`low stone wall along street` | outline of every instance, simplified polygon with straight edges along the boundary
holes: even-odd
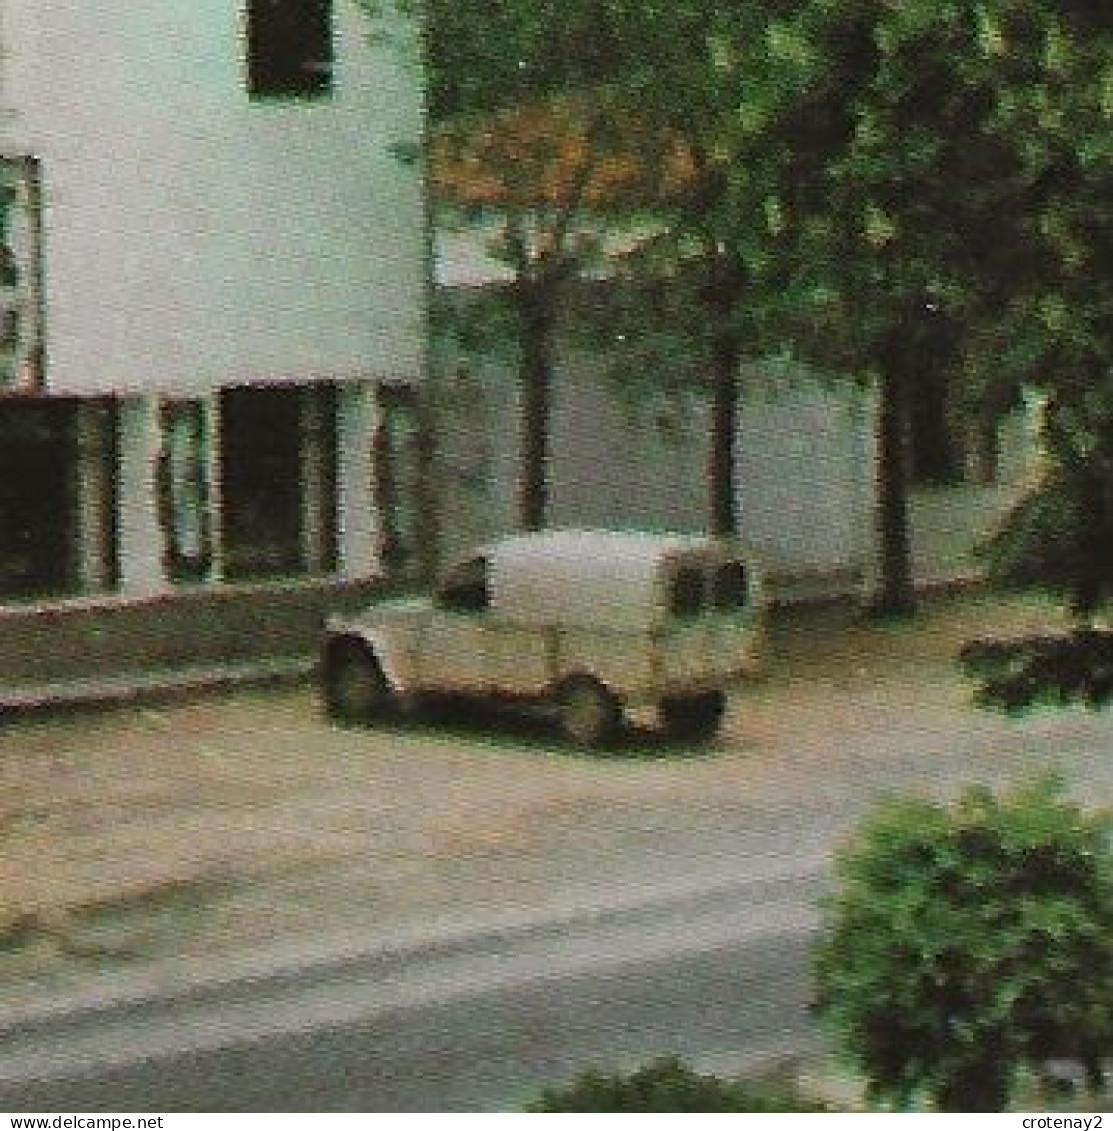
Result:
[[[307,670],[318,648],[322,621],[328,612],[361,606],[387,590],[382,583],[341,583],[322,580],[185,589],[142,600],[103,599],[0,608],[0,704],[29,705],[60,700],[110,698],[135,690],[201,685],[252,675],[280,674]]]

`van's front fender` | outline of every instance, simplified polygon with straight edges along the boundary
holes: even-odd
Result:
[[[359,647],[374,657],[393,691],[405,694],[413,689],[415,673],[415,660],[413,644],[413,632],[398,626],[385,627],[381,626],[370,627],[357,621],[330,619],[326,626],[326,635],[322,658],[326,669],[335,650],[354,646]]]

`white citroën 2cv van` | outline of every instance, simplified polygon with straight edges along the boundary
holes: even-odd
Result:
[[[736,545],[707,537],[576,530],[558,530],[505,537],[451,568],[431,598],[386,600],[353,617],[329,618],[322,656],[323,693],[329,713],[346,721],[363,721],[387,714],[399,704],[433,694],[476,695],[542,702],[555,708],[564,733],[577,745],[594,746],[608,741],[619,728],[624,707],[655,705],[666,728],[681,737],[702,738],[714,734],[725,710],[725,690],[758,667],[766,619],[757,569]]]

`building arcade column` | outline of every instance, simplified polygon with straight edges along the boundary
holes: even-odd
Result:
[[[109,590],[113,583],[113,565],[112,522],[113,498],[112,480],[113,470],[111,456],[114,446],[112,438],[113,414],[105,402],[91,400],[79,402],[76,414],[78,462],[76,511],[76,543],[78,588],[83,593],[95,594]]]
[[[120,401],[118,423],[117,508],[117,551],[120,591],[125,596],[151,596],[165,591],[169,586],[164,564],[163,537],[159,514],[158,467],[161,444],[160,409],[158,397],[144,395],[127,397]]]
[[[337,544],[338,572],[344,580],[358,580],[378,576],[381,572],[379,548],[380,523],[374,481],[373,444],[379,421],[379,409],[374,385],[368,383],[344,383],[338,390],[337,417]]]
[[[326,441],[325,434],[326,422],[319,389],[313,385],[302,390],[301,427],[302,496],[301,503],[302,563],[308,575],[320,575],[329,567],[331,556],[326,515],[327,491]]]

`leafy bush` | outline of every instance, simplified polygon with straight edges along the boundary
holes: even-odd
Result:
[[[887,802],[867,823],[837,864],[841,889],[829,906],[826,933],[817,953],[818,1008],[867,1079],[869,1098],[905,1107],[926,1096],[939,1110],[992,1112],[1006,1107],[1021,1065],[1037,1071],[1052,1058],[1080,1061],[1094,1090],[1102,1083],[1102,1061],[1113,1052],[1113,863],[1108,816],[1088,816],[1063,798],[1058,783],[1048,778],[1000,800],[982,788],[969,791],[952,807],[916,800]]]
[[[1051,398],[1044,407],[1041,440],[1044,461],[1039,484],[1019,502],[984,549],[992,577],[1005,583],[1040,589],[1064,597],[1081,624],[1113,599],[1113,572],[1109,567],[1109,548],[1113,543],[1113,397],[1108,386],[1071,398]]]
[[[1039,483],[1013,509],[1002,527],[983,549],[991,577],[1002,583],[1042,589],[1066,600],[1076,627],[1071,634],[1009,641],[971,641],[959,659],[967,672],[982,681],[977,696],[982,703],[1016,711],[1040,702],[1083,702],[1095,708],[1113,701],[1113,632],[1098,625],[1099,616],[1113,604],[1113,571],[1110,567],[1113,542],[1113,398],[1108,384],[1064,397],[1051,397],[1044,407],[1041,439],[1043,462]]]
[[[1080,701],[1095,710],[1113,701],[1113,631],[1090,629],[1057,636],[1036,636],[1014,641],[979,640],[970,642],[962,649],[959,659],[966,672],[981,681],[975,696],[980,705],[1000,707],[1007,711],[1020,711],[1041,702],[1063,706]]]
[[[630,1074],[606,1075],[594,1072],[585,1073],[567,1087],[547,1090],[525,1109],[532,1112],[671,1112],[817,1112],[829,1110],[826,1106],[802,1097],[794,1087],[779,1083],[722,1080],[714,1075],[699,1075],[676,1058],[664,1058],[651,1063]]]

